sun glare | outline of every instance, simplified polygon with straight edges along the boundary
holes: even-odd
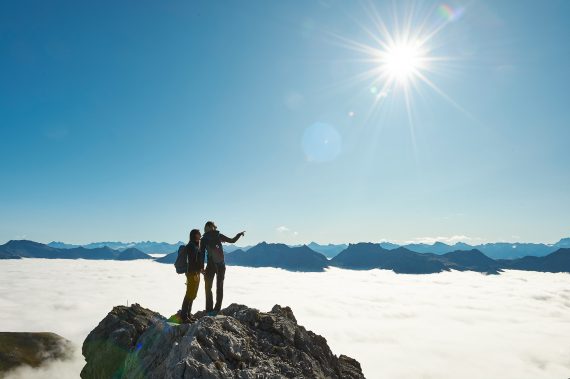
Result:
[[[416,42],[400,42],[387,47],[382,51],[378,53],[379,69],[382,76],[386,76],[390,80],[395,81],[401,84],[407,84],[421,73],[422,68],[424,68],[427,57],[426,53],[422,50],[420,44]]]
[[[369,37],[368,42],[349,39],[341,35],[333,34],[337,42],[345,47],[358,52],[361,56],[354,61],[367,63],[369,68],[347,79],[344,83],[364,82],[365,87],[375,97],[371,109],[370,116],[383,107],[388,97],[403,96],[410,121],[412,121],[413,96],[418,95],[424,96],[429,92],[423,90],[427,87],[459,110],[467,112],[433,82],[434,77],[445,74],[448,68],[452,66],[457,59],[436,54],[446,42],[439,33],[448,25],[459,20],[463,13],[463,8],[454,8],[447,6],[438,7],[437,12],[429,8],[423,13],[419,7],[393,11],[393,20],[387,23],[382,20],[380,12],[371,4],[366,10],[372,21],[368,24],[359,23],[360,28]]]

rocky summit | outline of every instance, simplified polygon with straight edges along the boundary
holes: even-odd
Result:
[[[23,332],[0,332],[0,378],[7,372],[20,366],[38,367],[53,360],[66,360],[71,358],[73,353],[73,346],[70,341],[54,333],[41,332],[37,333]]]
[[[164,316],[135,304],[129,307],[116,306],[87,337],[83,345],[83,354],[87,362],[81,373],[81,378],[234,378],[238,379],[269,378],[364,378],[360,365],[356,360],[343,355],[337,356],[332,353],[325,338],[307,330],[298,324],[290,308],[277,305],[269,312],[261,312],[243,305],[233,304],[223,310],[216,316],[197,315],[197,321],[191,324],[171,324]]]

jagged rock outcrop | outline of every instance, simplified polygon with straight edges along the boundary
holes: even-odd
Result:
[[[353,379],[364,378],[359,364],[356,360],[342,355],[338,357],[333,354],[327,344],[326,339],[307,330],[298,324],[290,308],[277,305],[269,312],[261,312],[243,305],[233,304],[222,310],[215,318],[198,314],[198,320],[192,324],[171,324],[161,315],[135,304],[130,307],[116,306],[86,338],[83,347],[86,364],[81,373],[82,378],[210,378],[236,378],[243,379],[266,378],[334,378]]]
[[[25,365],[33,367],[37,367],[51,360],[60,360],[71,359],[73,352],[73,346],[71,342],[64,338],[54,333],[6,332],[0,332],[0,378],[6,372],[19,366]]]

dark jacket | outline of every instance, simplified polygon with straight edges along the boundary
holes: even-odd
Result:
[[[204,252],[192,241],[187,244],[188,273],[199,273],[204,267]]]
[[[224,254],[222,244],[222,242],[231,243],[235,243],[239,239],[235,237],[231,239],[222,234],[218,230],[213,230],[205,233],[202,237],[200,245],[200,249],[203,254],[207,252],[207,258],[208,264],[213,263],[224,263]]]

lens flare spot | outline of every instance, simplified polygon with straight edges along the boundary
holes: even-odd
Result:
[[[302,146],[306,157],[309,162],[328,162],[337,158],[341,151],[342,145],[342,138],[339,132],[332,126],[326,123],[318,122],[306,129],[303,135],[302,142]]]
[[[452,22],[458,20],[463,15],[464,9],[465,8],[454,8],[448,4],[441,4],[438,8],[437,13],[443,18],[447,21]]]

